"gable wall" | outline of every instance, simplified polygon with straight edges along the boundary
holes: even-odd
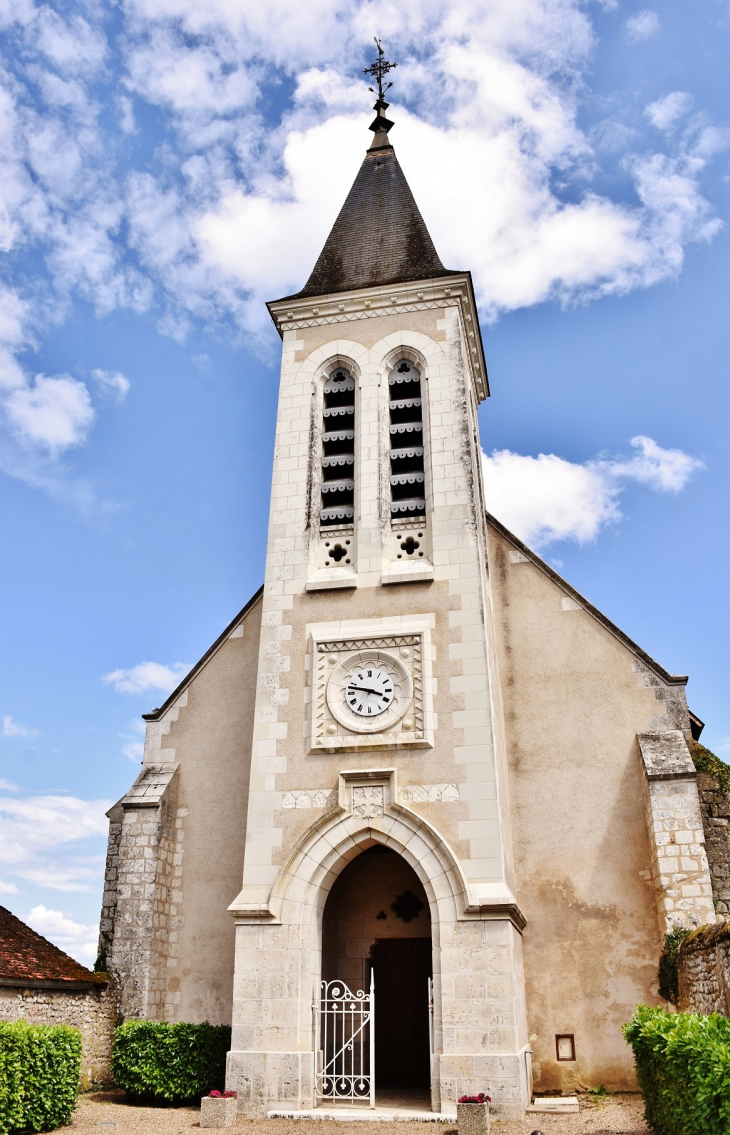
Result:
[[[231,1023],[234,952],[234,922],[227,909],[239,890],[243,865],[256,677],[260,635],[261,601],[251,608],[237,628],[188,685],[186,702],[176,715],[174,706],[169,731],[161,736],[161,748],[151,754],[153,760],[178,762],[178,851],[181,885],[172,897],[170,944],[168,952],[165,1006],[165,1019],[192,1022]]]
[[[677,716],[681,688],[658,689],[629,648],[574,602],[564,609],[565,591],[533,562],[509,562],[515,547],[490,526],[490,576],[500,680],[502,690],[514,833],[516,896],[528,920],[523,940],[529,1034],[532,1045],[536,1091],[605,1085],[615,1088],[634,1086],[633,1061],[619,1030],[639,1001],[657,1005],[656,980],[661,941],[651,874],[652,860],[644,808],[641,762],[636,733],[657,726],[668,703]],[[555,1036],[561,1033],[574,1033],[577,1062],[557,1062]]]

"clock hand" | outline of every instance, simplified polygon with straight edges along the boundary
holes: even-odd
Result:
[[[348,689],[352,690],[356,690],[373,694],[378,695],[382,694],[383,691],[374,690],[366,687],[358,687],[350,685]]]

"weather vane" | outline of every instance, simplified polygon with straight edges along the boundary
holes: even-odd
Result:
[[[373,37],[378,51],[378,60],[362,72],[366,75],[371,75],[377,82],[377,93],[379,101],[384,101],[384,94],[392,85],[392,81],[383,86],[383,77],[397,67],[397,63],[388,61],[383,58],[384,54],[379,37]],[[374,86],[369,88],[372,93],[376,93]]]

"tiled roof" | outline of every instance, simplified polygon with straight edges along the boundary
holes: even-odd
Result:
[[[90,971],[29,927],[5,908],[0,905],[0,979],[64,982],[99,982],[107,979]]]
[[[441,263],[392,146],[368,151],[352,187],[305,287],[294,298],[322,295],[405,281],[425,279],[451,274]]]

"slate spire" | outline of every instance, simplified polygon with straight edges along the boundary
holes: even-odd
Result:
[[[384,114],[389,105],[383,96],[390,83],[383,87],[382,78],[395,64],[384,60],[380,43],[376,40],[380,58],[364,73],[373,75],[379,84],[375,106],[376,117],[370,127],[374,134],[372,143],[304,289],[291,298],[303,298],[413,280],[419,280],[452,274],[441,262],[388,137],[393,124]]]

